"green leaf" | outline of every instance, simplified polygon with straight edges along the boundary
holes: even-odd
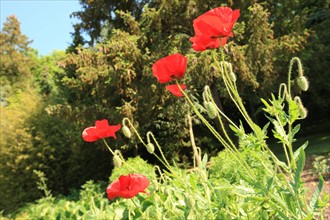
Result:
[[[290,122],[291,124],[298,119],[300,115],[299,110],[299,108],[296,102],[292,100],[290,100],[288,101],[289,105],[289,114]]]
[[[317,188],[314,192],[310,201],[309,207],[310,205],[310,211],[314,212],[316,210],[317,206],[317,202],[324,185],[324,180],[322,176],[320,176],[320,180]]]
[[[270,122],[268,122],[262,129],[262,130],[265,136],[267,134],[268,128],[270,124]]]
[[[301,149],[305,150],[309,143],[307,140],[305,143],[294,152],[294,159],[296,160],[298,157]]]
[[[205,168],[206,168],[208,160],[208,155],[205,153],[202,160],[202,167]]]
[[[298,132],[300,129],[300,124],[296,125],[292,130],[290,135],[289,136],[289,141],[292,142],[293,142],[294,138],[294,137]]]
[[[142,206],[142,210],[140,211],[145,212],[146,210],[146,209],[154,204],[154,195],[151,196],[150,196],[145,200],[143,201]]]
[[[306,158],[304,150],[301,147],[299,157],[297,163],[297,167],[295,172],[294,181],[295,181],[294,184],[294,189],[297,194],[300,185],[300,181],[302,172],[305,164],[305,160]]]

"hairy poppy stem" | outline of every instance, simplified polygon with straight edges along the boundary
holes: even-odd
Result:
[[[201,156],[198,152],[195,142],[194,136],[192,123],[192,119],[189,113],[187,116],[188,117],[189,129],[191,145],[194,153],[194,157],[196,161],[197,165],[198,168],[201,173],[202,170],[202,165]]]

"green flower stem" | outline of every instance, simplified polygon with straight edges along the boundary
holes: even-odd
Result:
[[[171,170],[171,166],[168,162],[161,148],[153,134],[149,131],[148,133],[147,131],[147,136],[152,137],[152,138],[160,152],[161,155],[164,161],[163,164],[170,170]],[[154,153],[153,153],[157,158],[158,159],[161,161],[163,161]]]
[[[244,168],[251,179],[253,180],[255,179],[255,175],[253,172],[246,163],[246,161],[239,157],[240,154],[238,153],[236,148],[232,148],[218,133],[209,123],[202,115],[195,106],[189,97],[182,89],[180,85],[176,79],[176,81],[177,85],[181,92],[185,97],[195,113],[202,121],[208,128],[211,132],[226,149],[228,149],[237,160],[240,164],[241,163]],[[235,152],[236,149],[236,154]]]
[[[211,215],[211,219],[215,219],[214,216],[214,214],[212,210],[211,198],[210,193],[210,187],[209,189],[208,184],[204,184],[207,186],[205,188],[206,192],[207,200],[209,208]]]
[[[141,214],[142,215],[143,214],[141,210],[141,207],[137,205],[135,201],[134,202],[134,198],[133,198],[131,199],[130,199],[135,206],[139,211]]]
[[[201,170],[202,172],[202,163],[200,154],[198,153],[194,138],[194,135],[192,125],[192,120],[190,114],[188,114],[187,117],[188,117],[189,129],[191,145],[193,150],[194,156],[194,162],[196,159],[197,166],[200,172]]]
[[[151,132],[147,132],[147,137],[150,136],[151,136],[156,144],[156,145],[160,152],[163,159],[163,161],[160,157],[159,158],[157,154],[153,153],[154,156],[166,167],[167,167],[170,171],[171,167],[164,155],[161,149],[161,148],[158,143],[154,136]],[[126,122],[130,125],[130,128],[132,128],[134,132],[137,136],[141,143],[146,147],[147,147],[147,144],[145,143],[140,135],[131,122],[128,118],[124,118],[123,121],[123,123]]]
[[[245,114],[241,108],[239,103],[236,101],[239,101],[235,99],[237,99],[237,95],[235,95],[235,91],[236,91],[232,85],[231,81],[229,79],[229,83],[227,79],[230,77],[228,77],[227,68],[225,67],[222,68],[222,67],[218,61],[215,50],[213,50],[211,54],[212,54],[212,57],[218,68],[219,69],[223,70],[222,73],[222,77],[227,90],[230,97],[247,122],[249,123],[249,121],[246,117]],[[222,48],[221,48],[220,52],[221,54],[221,58],[224,64],[224,54]],[[233,96],[234,94],[235,98]]]
[[[235,145],[233,143],[226,130],[224,127],[223,122],[220,115],[218,113],[218,119],[222,130],[227,140],[232,147],[233,148],[235,148]],[[224,115],[227,120],[229,119],[230,123],[234,124],[234,125],[238,130],[238,127],[219,109],[214,101],[214,99],[212,97],[211,91],[209,90],[209,86],[207,90],[206,88],[206,92],[208,93],[208,97],[209,97],[211,102],[212,102],[214,106],[216,106],[218,111],[222,116]]]
[[[288,96],[292,101],[291,86],[292,82],[291,83],[292,68],[294,63],[296,62],[298,66],[298,76],[302,76],[303,74],[302,66],[299,58],[297,57],[295,57],[291,59],[288,72],[288,80],[287,84]],[[296,164],[294,158],[292,146],[292,144],[293,143],[289,142],[288,147],[291,158],[291,165],[294,170],[296,169]],[[288,126],[288,133],[291,134],[292,130],[292,122],[289,121]]]
[[[115,153],[109,146],[105,139],[106,138],[102,138],[102,139],[106,146],[113,156],[117,155]]]
[[[226,67],[224,67],[223,70],[224,70],[222,75],[223,79],[225,85],[229,95],[234,103],[237,107],[246,121],[257,136],[259,136],[258,128],[257,130],[256,128],[257,125],[252,121],[244,106],[241,98],[239,94],[238,93],[237,88],[232,81],[231,81]],[[212,56],[219,69],[222,69],[218,61],[216,57],[216,51],[212,51]],[[225,58],[224,56],[223,47],[220,48],[221,59],[224,64],[225,62]]]
[[[247,166],[245,167],[249,167],[249,166],[241,155],[240,153],[231,140],[228,135],[225,129],[224,128],[222,121],[219,115],[218,118],[221,124],[223,132],[224,132],[225,136],[229,142],[229,143],[232,147],[232,151],[231,153],[235,156],[237,156],[239,161],[244,163]],[[205,90],[208,93],[204,96],[207,97],[209,101],[210,101],[216,106],[217,106],[216,103],[215,103],[210,90],[208,86]],[[217,107],[218,111],[224,115],[228,121],[229,120],[238,130],[238,127]],[[243,166],[244,168],[244,165]]]
[[[117,155],[115,153],[110,147],[106,141],[105,138],[102,138],[104,143],[105,143],[106,146],[113,156]],[[125,165],[126,165],[135,172],[137,172],[137,170],[128,164],[122,156],[123,155],[119,154],[121,158],[121,159]]]
[[[218,112],[233,126],[237,129],[239,129],[237,125],[226,115],[217,107],[217,105],[215,105],[217,108]],[[214,102],[212,103],[215,104],[214,100],[212,96],[212,94],[209,87],[206,87],[208,88],[204,90],[207,91],[209,99],[209,101],[210,101]]]

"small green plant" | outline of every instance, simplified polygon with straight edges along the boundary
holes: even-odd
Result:
[[[321,156],[317,156],[313,162],[312,163],[313,168],[312,169],[313,173],[318,175],[319,176],[323,176],[327,173],[330,173],[330,155],[329,153],[327,157],[326,157],[322,155]]]
[[[37,188],[42,191],[43,191],[46,198],[51,197],[52,197],[51,190],[48,189],[46,182],[47,182],[47,178],[44,173],[44,172],[37,170],[33,170],[33,173],[36,174],[39,179],[37,182]]]

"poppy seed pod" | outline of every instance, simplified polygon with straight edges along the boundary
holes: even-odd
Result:
[[[303,91],[307,91],[309,87],[309,83],[306,77],[302,75],[302,76],[297,77],[296,80],[298,87]]]
[[[125,125],[122,127],[122,131],[125,137],[130,138],[131,136],[131,132],[129,128]]]
[[[153,154],[155,149],[154,145],[152,143],[148,143],[146,146],[147,151],[151,154]]]
[[[218,115],[217,107],[211,102],[209,101],[210,102],[206,102],[205,105],[206,110],[209,117],[212,119],[216,118]]]
[[[117,155],[114,155],[113,158],[113,162],[114,166],[119,168],[120,167],[122,166],[122,162],[121,158]]]

